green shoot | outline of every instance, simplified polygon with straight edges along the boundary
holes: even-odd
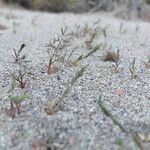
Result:
[[[130,65],[129,70],[131,74],[131,79],[137,78],[136,77],[136,69],[135,62],[136,64],[136,60],[135,57],[131,63],[131,67]]]

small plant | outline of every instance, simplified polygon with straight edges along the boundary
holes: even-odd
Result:
[[[118,49],[116,54],[116,58],[114,63],[115,63],[113,66],[116,71],[118,71],[118,68],[120,64],[120,49]]]
[[[54,70],[52,69],[52,65],[59,60],[57,59],[55,54],[52,54],[52,56],[50,56],[48,65],[46,65],[47,71],[48,75],[49,74],[53,73]]]
[[[79,63],[80,61],[85,59],[89,57],[100,49],[101,45],[99,46],[100,45],[96,46],[95,46],[92,51],[91,51],[84,56],[83,55],[83,54],[78,57],[77,60],[73,61],[72,64],[75,65]]]
[[[18,51],[14,49],[14,56],[13,56],[14,58],[14,62],[17,63],[25,62],[26,55],[23,54],[22,56],[22,52],[25,47],[25,44],[22,44],[19,50]]]
[[[10,106],[11,106],[10,110],[11,114],[10,114],[12,117],[13,119],[15,117],[16,113],[20,114],[21,112],[21,102],[26,100],[30,98],[28,95],[24,94],[23,95],[17,96],[11,96],[10,99]]]
[[[66,52],[64,55],[63,50],[64,49],[68,46],[66,45],[70,42],[66,39],[65,40],[65,36],[69,35],[65,32],[67,32],[67,26],[65,29],[61,28],[61,35],[56,38],[53,39],[51,43],[50,41],[47,46],[46,45],[49,58],[49,62],[47,66],[46,64],[47,72],[49,74],[51,74],[53,71],[52,65],[57,62],[64,61],[66,54]]]
[[[102,32],[106,42],[107,34],[107,27],[103,27],[105,28],[102,28]]]
[[[45,109],[44,109],[47,114],[50,115],[51,115],[57,112],[58,111],[58,107],[56,106],[58,106],[58,102],[55,100],[51,101],[48,101],[45,106]]]
[[[136,64],[136,59],[134,58],[131,63],[131,66],[129,68],[130,74],[131,72],[131,79],[135,79],[136,77],[136,69],[135,62]]]
[[[20,87],[21,88],[25,88],[26,84],[26,80],[25,82],[24,78],[27,73],[25,70],[24,72],[20,69],[18,73],[18,74],[17,76],[14,72],[12,75],[12,82],[15,86],[15,82],[18,82]]]
[[[86,70],[87,66],[82,67],[78,72],[77,71],[74,77],[72,79],[70,84],[65,90],[63,96],[63,98],[65,98],[71,90],[73,86],[84,74]]]
[[[122,139],[118,138],[115,140],[115,144],[118,145],[118,146],[123,148],[123,146],[124,144]]]
[[[100,96],[97,102],[98,105],[106,116],[110,118],[111,118],[111,119],[115,125],[116,123],[117,127],[118,125],[119,127],[123,132],[128,133],[127,131],[118,121],[112,114],[104,105],[102,101],[102,97]]]

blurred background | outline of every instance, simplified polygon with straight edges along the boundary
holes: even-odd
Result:
[[[146,21],[150,21],[150,10],[149,3],[150,5],[150,0],[0,0],[2,2],[6,4],[12,5],[13,4],[18,5],[25,8],[35,10],[47,11],[54,12],[62,12],[66,11],[78,13],[89,12],[104,11],[108,12],[113,11],[115,15],[115,16],[120,17],[124,19],[133,19],[137,18],[142,19]]]

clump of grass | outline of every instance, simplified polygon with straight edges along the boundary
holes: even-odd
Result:
[[[46,104],[45,106],[45,110],[44,108],[45,112],[49,115],[51,115],[57,112],[58,110],[58,102],[55,100],[51,101],[53,100],[49,100]]]
[[[22,52],[26,45],[24,44],[23,44],[19,47],[21,48],[17,51],[18,50],[14,49],[13,48],[14,54],[13,58],[14,56],[14,62],[17,63],[25,62],[26,56],[27,55],[22,54]]]
[[[135,79],[137,77],[136,72],[136,64],[135,66],[136,62],[136,59],[134,57],[129,68],[129,70],[131,74],[131,79]]]
[[[21,113],[21,102],[26,100],[30,98],[29,95],[23,94],[24,95],[15,96],[11,96],[10,99],[10,114],[9,114],[13,119],[16,115],[16,113],[19,114]]]

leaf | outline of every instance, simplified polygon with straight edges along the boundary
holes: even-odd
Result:
[[[24,49],[26,45],[24,44],[22,44],[19,51],[18,50],[19,53]]]
[[[93,50],[83,57],[83,59],[87,58],[98,50],[99,50],[100,46],[96,46]]]

